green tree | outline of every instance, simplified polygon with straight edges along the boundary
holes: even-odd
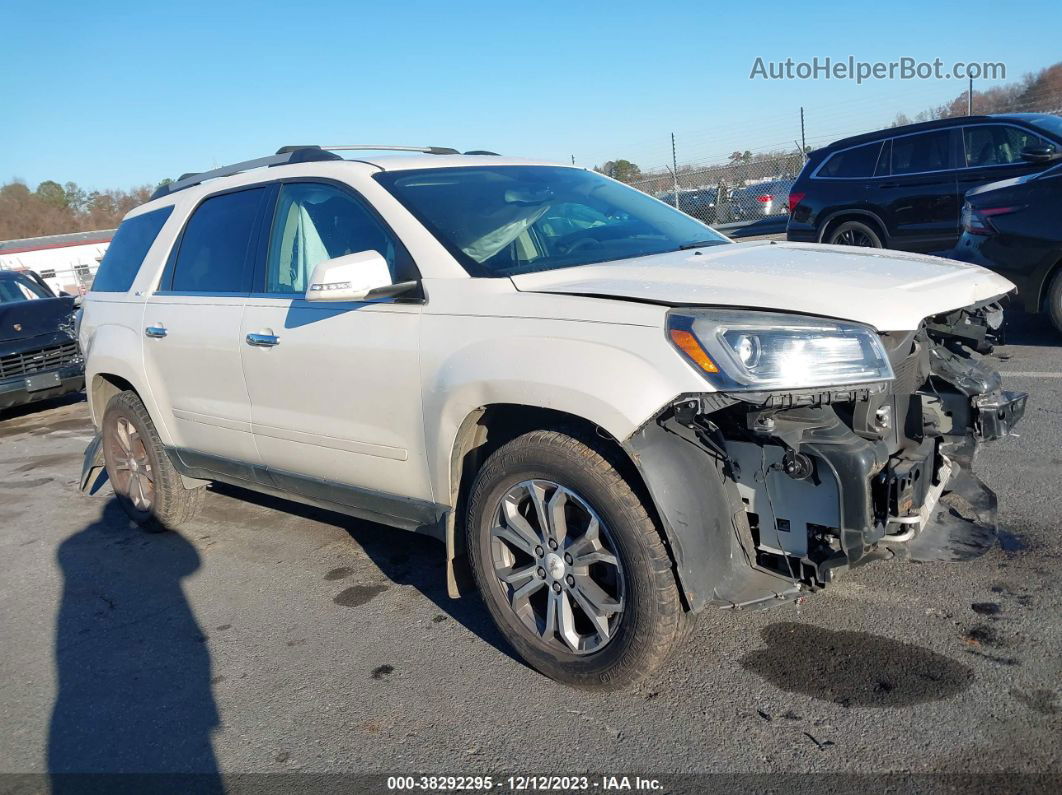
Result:
[[[69,205],[66,193],[63,187],[55,181],[47,180],[39,184],[36,190],[36,196],[45,204],[52,207],[61,208],[65,208]]]
[[[64,184],[64,193],[66,194],[67,206],[71,208],[75,213],[79,213],[83,212],[87,204],[87,193],[75,183],[71,181]]]
[[[641,175],[641,169],[637,165],[626,159],[619,159],[614,161],[608,161],[602,166],[596,169],[607,176],[622,182],[630,182]]]

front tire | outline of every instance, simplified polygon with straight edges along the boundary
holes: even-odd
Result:
[[[826,242],[833,245],[843,245],[859,247],[883,248],[883,244],[877,233],[867,224],[857,221],[847,221],[838,225],[830,231]]]
[[[667,550],[641,499],[613,464],[584,441],[556,431],[534,431],[505,444],[490,456],[472,484],[465,531],[469,557],[482,597],[498,628],[521,656],[544,675],[569,685],[589,689],[618,689],[634,683],[658,667],[684,639],[693,621],[683,608]]]
[[[1057,332],[1062,333],[1062,268],[1054,276],[1048,288],[1046,298],[1046,307],[1047,313]]]
[[[163,444],[145,407],[135,392],[125,391],[111,398],[105,410],[102,425],[103,451],[107,474],[119,503],[132,520],[146,530],[154,532],[174,529],[195,516],[203,501],[204,487],[186,488],[180,475],[174,468],[165,452]]]

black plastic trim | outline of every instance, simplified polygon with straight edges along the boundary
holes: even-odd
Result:
[[[236,461],[197,451],[179,448],[165,448],[174,467],[184,476],[201,480],[214,480],[367,520],[425,534],[443,540],[445,535],[445,521],[449,508],[432,502],[393,495],[275,469],[247,462]]]

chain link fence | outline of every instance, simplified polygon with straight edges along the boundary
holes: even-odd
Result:
[[[627,183],[733,236],[748,234],[770,234],[783,231],[787,220],[789,192],[805,162],[799,139],[790,151],[735,152],[730,162],[709,165],[699,164],[680,165],[674,170],[667,166],[640,173]],[[974,114],[997,113],[1042,113],[1062,116],[1062,88],[1057,85],[1062,75],[1055,66],[1055,78],[1034,89],[1025,89],[1020,99],[1003,97],[1007,89],[991,89],[985,94],[975,94],[972,109]],[[809,151],[858,132],[847,126],[842,118],[827,116],[828,128],[834,128],[836,134],[822,134],[806,140]],[[953,103],[937,110],[945,116],[961,115],[964,109]],[[894,124],[911,123],[905,116],[898,115]],[[800,127],[794,129],[803,135],[804,116],[801,108]],[[838,123],[847,128],[843,132],[837,128]]]
[[[747,224],[769,218],[785,218],[790,190],[804,163],[804,157],[798,152],[780,156],[754,156],[726,164],[698,167],[681,167],[674,173],[670,169],[641,174],[629,184],[709,224],[723,227],[733,223]]]

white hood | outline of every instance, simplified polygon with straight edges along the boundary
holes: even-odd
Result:
[[[623,297],[665,304],[726,306],[775,310],[862,322],[882,331],[912,330],[926,317],[1005,294],[1015,288],[1011,281],[981,267],[941,258],[888,250],[759,241],[724,245],[639,258],[514,276],[513,281],[519,291]]]

